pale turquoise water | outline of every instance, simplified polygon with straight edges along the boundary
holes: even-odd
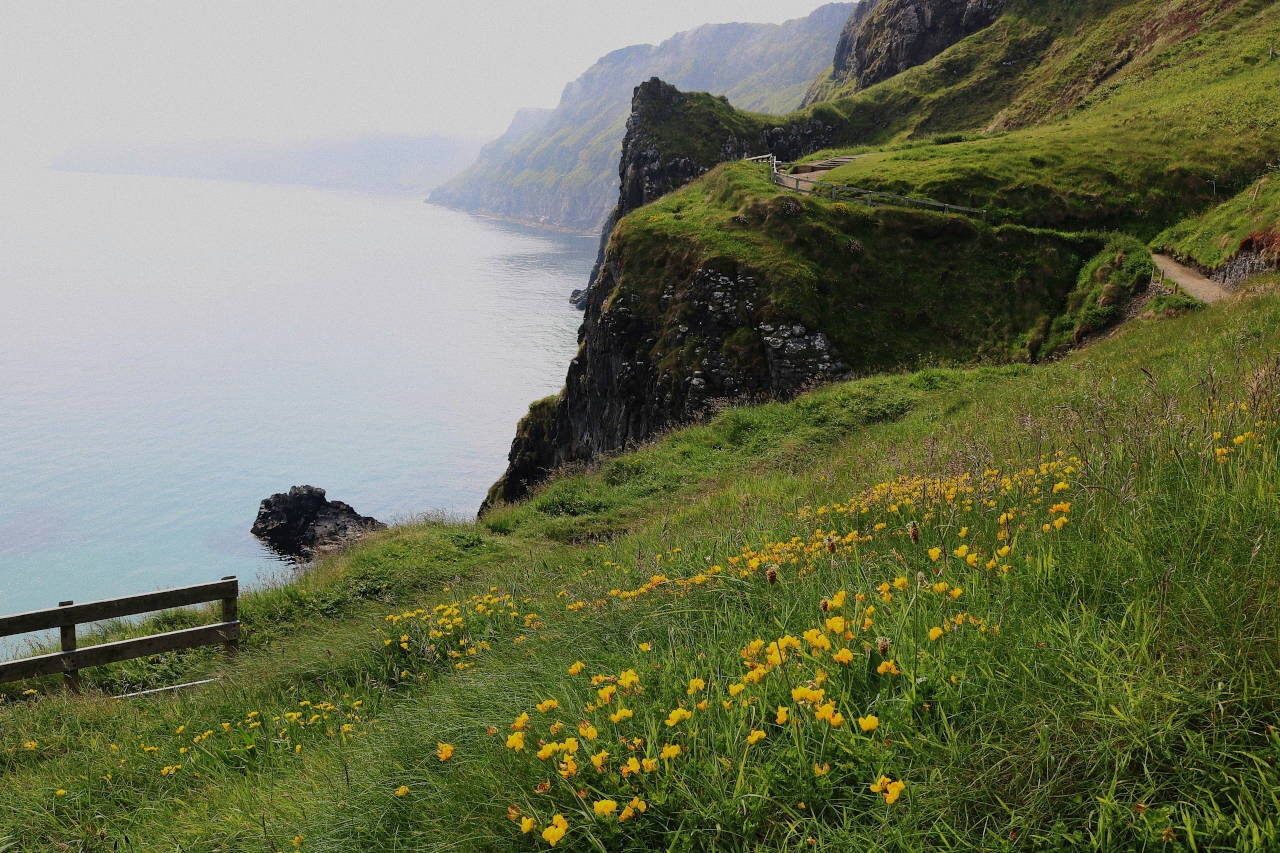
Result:
[[[409,199],[267,185],[45,172],[0,187],[0,614],[237,575],[251,582],[281,569],[248,533],[260,498],[294,484],[315,484],[364,513],[389,521],[432,510],[471,515],[502,468],[516,422],[530,401],[558,390],[575,347],[579,315],[566,303],[569,291],[584,284],[596,241],[487,222]]]

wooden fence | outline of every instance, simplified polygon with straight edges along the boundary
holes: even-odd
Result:
[[[956,213],[986,219],[989,211],[930,200],[903,196],[867,189],[834,184],[783,172],[780,168],[791,164],[780,162],[772,154],[747,158],[747,162],[768,162],[771,173],[771,182],[780,187],[835,200],[857,201],[872,206],[879,204],[908,207],[921,207],[939,210],[945,213]]]
[[[0,637],[59,628],[61,635],[61,651],[0,663],[0,683],[62,672],[67,690],[79,691],[79,669],[129,660],[152,654],[222,643],[228,656],[237,652],[240,634],[238,615],[238,580],[232,575],[219,581],[79,604],[70,601],[62,602],[55,608],[0,617]],[[221,623],[77,648],[76,625],[214,601],[221,601]]]

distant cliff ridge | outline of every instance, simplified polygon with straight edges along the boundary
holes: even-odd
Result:
[[[431,193],[432,203],[532,224],[589,232],[602,228],[617,199],[618,164],[634,86],[641,81],[657,75],[682,88],[725,95],[735,106],[746,110],[781,113],[798,108],[808,85],[828,64],[831,48],[854,6],[850,3],[833,3],[820,7],[807,17],[780,24],[714,24],[681,33],[656,46],[636,45],[608,54],[565,88],[559,105],[548,116],[520,115],[503,137],[486,147],[469,170]]]

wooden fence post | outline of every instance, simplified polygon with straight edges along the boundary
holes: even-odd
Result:
[[[77,650],[76,626],[73,624],[60,626],[60,645],[63,652],[73,651]],[[77,668],[64,671],[64,688],[73,693],[79,693],[80,687],[79,672]],[[59,607],[66,607],[72,605],[73,601],[59,601]]]
[[[222,599],[222,622],[236,622],[238,618],[238,583],[232,596]],[[224,653],[226,657],[233,657],[238,651],[238,637],[225,641],[224,646]],[[221,580],[235,580],[235,576],[226,576]]]

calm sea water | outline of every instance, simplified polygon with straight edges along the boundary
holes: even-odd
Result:
[[[0,201],[0,614],[238,575],[249,581],[280,573],[281,567],[248,532],[261,498],[295,484],[315,484],[364,513],[392,521],[430,510],[470,516],[503,468],[516,421],[531,401],[560,388],[581,317],[566,303],[569,290],[583,285],[595,253],[595,240],[508,226],[425,205],[421,200],[243,183],[47,172],[9,182]]]

